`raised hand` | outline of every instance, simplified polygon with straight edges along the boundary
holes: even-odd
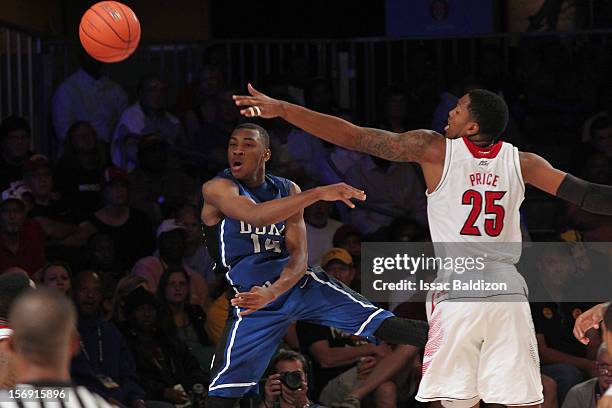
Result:
[[[248,90],[251,96],[243,95],[233,95],[236,106],[241,107],[240,114],[246,117],[260,117],[269,119],[281,116],[283,112],[283,102],[269,97],[258,91],[249,83],[248,86]]]
[[[345,183],[338,183],[331,185],[323,186],[318,188],[321,200],[326,201],[342,201],[351,208],[355,208],[355,205],[349,200],[353,198],[362,201],[366,200],[366,195],[364,191],[355,188]]]

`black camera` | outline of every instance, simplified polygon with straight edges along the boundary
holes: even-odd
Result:
[[[291,371],[285,372],[280,374],[279,380],[288,388],[293,391],[298,390],[302,385],[302,375],[300,371]]]

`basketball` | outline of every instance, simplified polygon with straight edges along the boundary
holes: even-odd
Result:
[[[139,44],[141,33],[140,23],[136,15],[127,5],[114,1],[101,1],[90,7],[83,15],[79,27],[79,35],[81,43],[88,54],[95,59],[104,62],[109,63],[122,61],[131,55]]]

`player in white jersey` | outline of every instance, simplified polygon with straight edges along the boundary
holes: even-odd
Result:
[[[454,242],[475,244],[520,242],[519,208],[524,196],[525,182],[595,213],[612,215],[612,188],[586,182],[553,167],[537,154],[520,152],[508,143],[496,142],[508,123],[508,109],[502,98],[486,90],[474,90],[461,97],[456,107],[450,111],[444,136],[431,130],[414,130],[400,134],[378,129],[360,127],[338,118],[318,113],[297,105],[267,97],[249,85],[250,96],[234,96],[235,103],[246,117],[281,118],[322,139],[349,149],[361,151],[391,161],[417,162],[423,170],[427,187],[429,222],[434,242]],[[430,334],[424,361],[424,374],[417,399],[424,401],[441,400],[443,404],[464,407],[478,406],[479,400],[509,406],[538,407],[542,401],[539,365],[531,316],[527,302],[513,302],[514,307],[502,307],[506,302],[473,302],[469,303],[441,302],[430,313]],[[498,266],[512,268],[519,255],[511,244],[501,248],[495,261]]]

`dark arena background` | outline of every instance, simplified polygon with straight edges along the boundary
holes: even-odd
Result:
[[[322,268],[347,286],[375,301],[361,285],[371,281],[365,248],[374,243],[431,243],[425,177],[417,163],[390,161],[330,144],[282,120],[244,117],[232,96],[248,94],[247,83],[264,94],[363,126],[399,133],[429,128],[443,134],[459,98],[471,90],[484,88],[503,98],[509,109],[509,123],[500,138],[522,151],[537,153],[558,169],[595,184],[612,186],[612,0],[258,0],[123,0],[139,19],[142,35],[137,49],[124,61],[105,64],[93,60],[79,44],[79,22],[95,0],[1,0],[0,7],[0,389],[11,389],[17,382],[29,380],[16,353],[4,340],[11,335],[10,306],[20,290],[19,279],[58,289],[73,301],[80,341],[71,354],[69,375],[43,379],[83,386],[120,408],[220,407],[219,402],[205,402],[230,367],[230,350],[240,339],[238,318],[229,299],[242,288],[230,279],[225,256],[233,250],[224,240],[222,227],[202,224],[203,185],[228,167],[228,144],[236,126],[251,121],[268,131],[271,154],[265,171],[292,180],[304,190],[343,182],[366,192],[368,198],[350,210],[342,201],[312,199],[304,209],[307,265]],[[588,330],[589,345],[578,342],[573,333],[575,322],[586,311],[612,297],[612,215],[595,214],[528,185],[519,211],[523,253],[517,269],[540,295],[529,302],[536,335],[530,351],[539,360],[545,408],[594,408],[612,382],[612,358],[605,352],[605,329]],[[240,402],[242,407],[439,407],[440,402],[419,402],[415,399],[429,350],[404,344],[370,343],[369,339],[309,322],[296,322],[287,314],[287,330],[272,361],[254,354],[248,365],[268,367]],[[240,223],[254,254],[282,252],[285,223]],[[390,292],[377,305],[401,317],[427,322],[426,299]],[[107,406],[81,396],[65,407]],[[245,171],[247,165],[230,157],[232,171]],[[486,203],[486,216],[499,215],[499,205]],[[523,335],[501,324],[509,339]],[[0,393],[0,408],[10,400]],[[476,204],[458,201],[457,207]]]

